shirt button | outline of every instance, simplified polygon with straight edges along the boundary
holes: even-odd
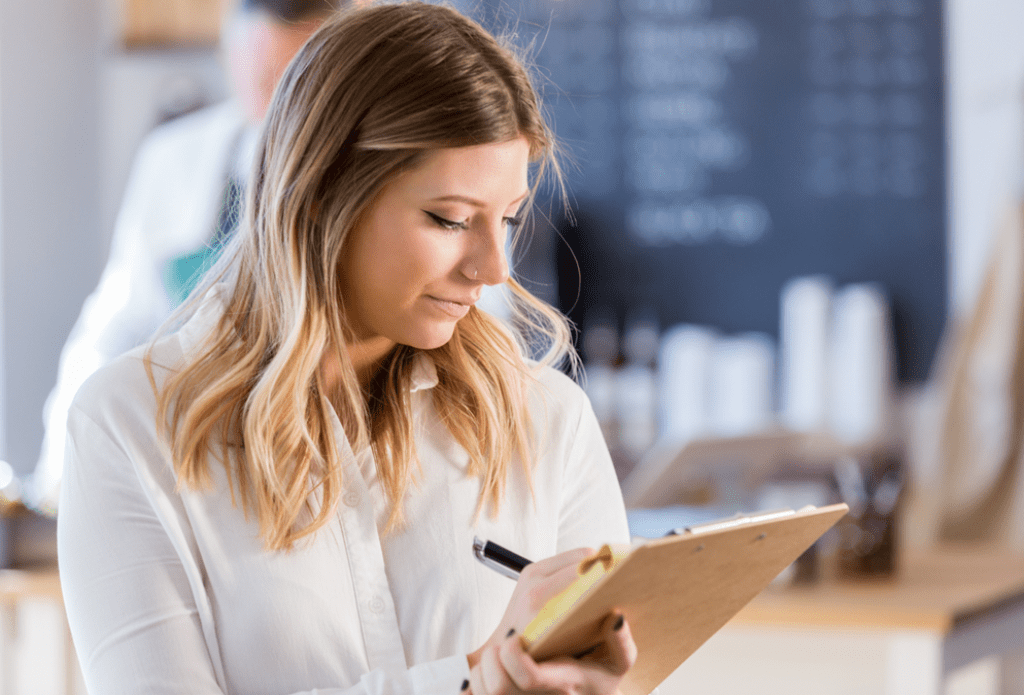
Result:
[[[379,596],[375,596],[369,603],[369,607],[371,611],[376,614],[379,614],[383,612],[385,608],[385,601]]]
[[[359,506],[360,497],[358,493],[354,492],[350,492],[345,494],[343,498],[343,502],[348,506],[353,508]]]

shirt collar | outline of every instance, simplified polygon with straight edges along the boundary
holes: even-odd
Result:
[[[410,381],[410,392],[415,392],[432,388],[438,384],[438,379],[436,367],[433,359],[423,352],[419,352],[414,358]]]

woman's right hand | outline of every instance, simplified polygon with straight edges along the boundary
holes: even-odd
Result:
[[[499,626],[483,646],[468,656],[474,695],[501,695],[531,692],[552,692],[609,694],[617,692],[618,682],[635,660],[636,648],[627,625],[620,615],[612,615],[608,621],[605,641],[597,652],[584,659],[558,659],[538,664],[524,652],[518,637],[548,601],[571,584],[578,576],[578,565],[595,552],[589,548],[577,548],[528,565],[521,574]]]

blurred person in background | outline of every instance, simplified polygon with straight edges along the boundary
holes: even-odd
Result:
[[[94,371],[118,355],[144,342],[184,299],[234,230],[258,130],[279,78],[292,57],[327,16],[346,0],[228,0],[221,35],[221,46],[232,98],[155,128],[138,149],[115,226],[109,258],[95,291],[87,298],[60,356],[57,381],[44,406],[45,432],[40,457],[25,494],[27,504],[47,513],[55,513],[64,456],[67,412],[75,392]]]

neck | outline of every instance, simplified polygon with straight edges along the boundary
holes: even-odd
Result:
[[[361,389],[365,391],[381,366],[384,359],[395,346],[395,342],[380,337],[372,339],[347,344],[346,348]],[[335,351],[327,351],[322,361],[321,366],[324,381],[329,393],[337,393],[343,378],[339,357]]]

